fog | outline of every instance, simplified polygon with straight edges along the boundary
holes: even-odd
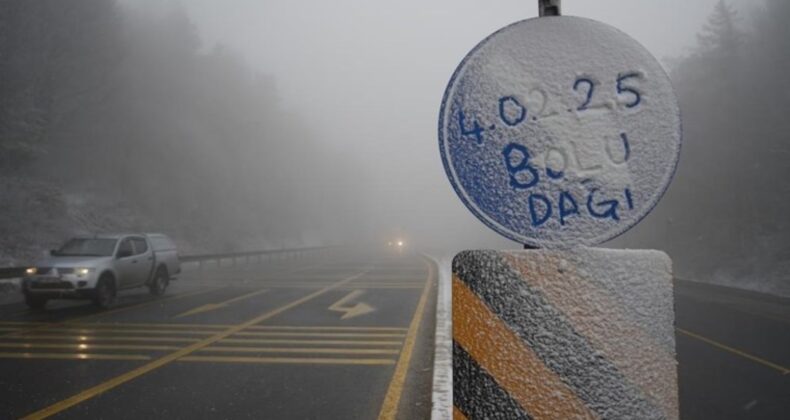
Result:
[[[364,220],[378,234],[399,231],[421,244],[429,242],[455,248],[517,246],[485,228],[462,205],[449,186],[438,157],[436,129],[440,99],[452,71],[468,50],[490,33],[511,22],[537,15],[537,2],[508,1],[490,5],[480,1],[388,2],[339,1],[335,2],[239,1],[218,3],[213,1],[200,0],[183,3],[200,32],[206,48],[219,42],[242,52],[249,65],[274,76],[278,92],[287,108],[297,110],[311,126],[320,127],[320,141],[333,145],[360,164],[356,172],[358,185],[347,185],[357,198],[355,206],[367,203],[369,210]],[[693,45],[696,33],[716,1],[680,2],[565,1],[563,7],[566,14],[584,16],[610,23],[634,36],[659,57],[673,57]],[[675,30],[668,34],[664,25],[656,25],[656,21],[671,21]]]
[[[17,261],[72,233],[113,230],[157,230],[171,234],[186,250],[221,251],[326,244],[382,243],[400,236],[417,249],[510,248],[519,246],[488,230],[467,211],[452,190],[441,165],[436,136],[439,105],[447,81],[460,60],[480,40],[503,25],[537,15],[537,1],[319,2],[255,1],[74,0],[67,2],[10,0],[0,6],[0,75],[0,191],[7,204],[1,211],[3,261]],[[678,174],[662,205],[638,226],[609,246],[665,249],[674,259],[681,276],[785,292],[783,245],[788,245],[787,199],[757,185],[772,183],[785,193],[786,149],[788,85],[781,70],[788,68],[787,33],[776,23],[790,16],[782,0],[727,2],[734,24],[724,29],[716,14],[717,0],[614,1],[564,0],[563,13],[607,22],[637,39],[660,59],[672,76],[684,113],[684,149]],[[731,165],[745,173],[732,188],[733,173],[720,165]],[[753,148],[758,138],[761,143],[745,162],[739,151]],[[721,47],[722,39],[737,33],[737,42]],[[738,107],[747,95],[749,113]]]

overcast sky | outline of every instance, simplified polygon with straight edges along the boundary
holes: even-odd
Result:
[[[438,152],[436,129],[440,101],[448,79],[463,56],[488,34],[512,22],[537,15],[537,0],[511,0],[489,1],[478,0],[386,1],[345,0],[317,1],[267,0],[186,0],[182,3],[196,25],[207,48],[218,42],[228,45],[240,52],[251,66],[274,77],[283,105],[296,110],[321,139],[345,151],[368,166],[369,174],[358,180],[378,192],[372,200],[393,219],[393,224],[419,229],[420,221],[447,222],[447,228],[456,230],[461,226],[480,226],[464,208],[452,191],[444,175]],[[718,0],[563,0],[563,14],[587,17],[608,23],[628,33],[661,59],[682,54],[695,44],[695,35]],[[496,239],[495,233],[474,229],[474,234]],[[129,1],[139,6],[142,0]],[[161,5],[166,2],[146,0]]]

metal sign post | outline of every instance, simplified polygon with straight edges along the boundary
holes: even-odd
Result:
[[[615,28],[593,20],[560,15],[560,0],[539,0],[540,18],[519,21],[494,33],[475,46],[457,67],[446,89],[439,118],[439,146],[446,174],[460,199],[474,215],[493,230],[529,248],[522,251],[465,251],[454,258],[452,270],[453,388],[455,418],[607,418],[671,419],[678,417],[671,260],[661,251],[630,251],[589,248],[620,235],[641,221],[659,201],[674,175],[681,144],[679,108],[669,79],[658,61],[638,43]]]
[[[550,16],[561,16],[561,0],[539,0],[539,17]]]

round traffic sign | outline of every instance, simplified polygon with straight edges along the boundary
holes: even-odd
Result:
[[[446,173],[461,200],[486,225],[514,241],[537,247],[561,247],[599,244],[628,230],[652,210],[670,183],[678,161],[681,139],[679,108],[669,78],[657,60],[639,43],[615,28],[596,21],[576,17],[558,16],[523,20],[499,30],[478,44],[461,62],[450,81],[444,95],[439,120],[439,145]]]

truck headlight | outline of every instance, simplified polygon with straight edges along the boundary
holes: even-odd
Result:
[[[35,267],[30,267],[25,270],[26,275],[31,276],[36,274],[37,272],[37,268]]]

